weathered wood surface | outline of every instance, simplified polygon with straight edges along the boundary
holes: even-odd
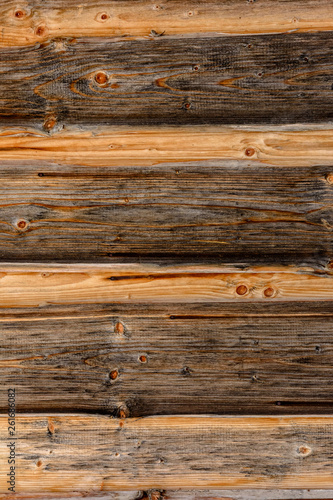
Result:
[[[203,126],[181,127],[140,127],[136,128],[120,127],[94,127],[94,131],[73,127],[61,129],[54,121],[45,124],[54,126],[49,132],[23,127],[0,127],[0,161],[8,163],[8,160],[21,161],[47,162],[44,166],[54,163],[59,164],[100,167],[125,165],[138,166],[147,166],[163,164],[167,162],[177,163],[182,162],[217,160],[223,159],[256,161],[265,165],[278,165],[286,167],[299,167],[325,165],[332,167],[333,129],[326,125],[263,127],[221,127]]]
[[[28,125],[51,130],[56,124],[109,125],[244,124],[319,123],[330,121],[333,117],[332,71],[333,67],[333,43],[330,31],[312,34],[293,33],[273,35],[202,37],[190,38],[158,37],[152,40],[136,40],[116,41],[106,38],[80,38],[68,40],[58,39],[27,47],[3,48],[1,54],[0,107],[0,125]]]
[[[236,266],[210,266],[188,265],[170,266],[164,269],[155,265],[125,264],[103,265],[81,265],[77,264],[67,265],[29,265],[1,264],[0,269],[1,286],[0,291],[0,307],[37,307],[49,304],[63,305],[108,303],[112,302],[123,303],[139,302],[143,303],[214,302],[243,301],[272,301],[297,300],[301,301],[326,300],[333,300],[333,282],[332,269],[317,273],[312,268],[270,267],[241,270]]]
[[[214,488],[332,488],[331,458],[333,448],[332,417],[196,417],[148,417],[140,419],[113,419],[105,416],[67,415],[19,415],[16,420],[17,454],[16,492],[41,492],[126,490],[131,483],[131,489]],[[1,443],[0,447],[1,471],[5,471],[4,463],[8,454],[7,441],[7,416],[0,418]],[[2,475],[0,485],[2,492],[7,490],[6,477]]]
[[[152,306],[148,304],[62,307],[50,306],[37,309],[0,310],[0,387],[0,411],[5,413],[7,409],[7,387],[15,387],[17,411],[93,412],[117,416],[121,415],[135,417],[164,414],[320,414],[332,412],[333,316],[333,302],[312,302],[308,304],[296,302],[281,303],[176,304]]]
[[[116,37],[157,37],[162,35],[224,34],[263,33],[293,31],[328,31],[333,29],[333,14],[332,5],[322,0],[298,0],[286,2],[282,0],[261,2],[235,0],[222,3],[217,0],[208,0],[203,2],[193,1],[164,0],[156,3],[146,0],[135,2],[124,0],[111,1],[107,0],[82,4],[81,0],[52,0],[45,1],[31,0],[27,3],[10,0],[2,0],[0,8],[0,20],[2,28],[0,46],[32,45],[48,38],[59,37],[97,36]]]
[[[204,254],[218,254],[238,259],[256,258],[260,261],[260,255],[275,255],[277,262],[284,255],[290,255],[290,260],[307,257],[332,256],[333,240],[333,167],[302,167],[280,171],[281,167],[262,167],[256,163],[231,161],[167,164],[151,167],[69,167],[62,165],[30,163],[1,165],[0,188],[0,240],[2,261],[85,261],[90,262],[113,261],[109,254]]]

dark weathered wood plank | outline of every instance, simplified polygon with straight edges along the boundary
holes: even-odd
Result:
[[[282,417],[276,418],[252,417],[149,417],[141,419],[114,419],[104,416],[70,415],[62,416],[52,414],[44,416],[34,415],[17,416],[17,471],[16,492],[102,491],[127,489],[130,483],[132,489],[196,488],[201,489],[253,487],[262,488],[333,488],[333,479],[330,469],[333,446],[332,417]],[[0,454],[1,470],[5,472],[7,465],[8,448],[2,444]],[[7,435],[7,417],[3,415],[0,419],[0,434],[3,443]],[[0,481],[1,492],[7,491],[6,476],[2,475]]]
[[[0,411],[5,412],[7,407],[7,388],[15,386],[18,411],[95,412],[118,416],[139,416],[165,414],[319,414],[332,412],[333,407],[332,388],[333,338],[333,302],[313,302],[306,304],[299,302],[265,303],[243,303],[217,304],[121,305],[113,304],[67,307],[48,306],[37,309],[0,309],[0,387]]]
[[[311,258],[332,257],[333,229],[333,167],[302,167],[291,169],[269,166],[263,166],[245,161],[231,161],[197,162],[141,167],[81,167],[27,162],[19,164],[4,163],[1,167],[0,181],[0,257],[2,261],[64,261],[113,262],[116,255],[131,254],[197,255],[218,254],[221,258],[238,259],[267,260],[272,255],[278,263],[288,255],[290,261]]]
[[[236,0],[221,3],[217,0],[206,0],[202,2],[187,0],[181,2],[177,0],[165,0],[155,3],[148,0],[135,1],[125,0],[101,0],[82,4],[81,0],[29,0],[28,4],[18,3],[14,0],[2,0],[0,7],[0,22],[2,27],[0,46],[31,45],[52,37],[102,36],[127,37],[157,37],[161,35],[190,35],[202,33],[209,34],[227,33],[238,34],[281,32],[296,30],[301,31],[328,31],[333,29],[333,14],[332,5],[324,0],[295,0],[287,2],[283,0],[267,0],[263,2]]]
[[[258,123],[274,124],[327,122],[333,119],[332,71],[333,67],[333,43],[330,31],[312,34],[291,33],[276,35],[237,36],[181,38],[163,36],[148,40],[134,40],[118,41],[100,38],[57,39],[26,47],[3,48],[1,53],[0,94],[0,125],[28,125],[51,130],[56,124],[107,125],[245,124]]]

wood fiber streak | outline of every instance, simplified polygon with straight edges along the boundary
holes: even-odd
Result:
[[[223,257],[260,260],[262,254],[275,256],[276,262],[287,255],[290,259],[331,257],[333,238],[333,185],[330,181],[331,167],[305,167],[281,172],[281,167],[261,167],[256,163],[229,161],[168,164],[153,167],[71,167],[40,164],[2,165],[0,177],[0,257],[2,261],[60,261],[113,262],[113,254],[138,254],[194,255],[218,254]]]
[[[134,40],[116,41],[106,38],[55,39],[32,46],[2,49],[0,89],[1,125],[27,125],[50,131],[57,125],[125,125],[244,124],[322,123],[332,120],[333,93],[332,88],[333,44],[330,32],[311,34],[289,33],[276,35],[232,36],[189,38],[158,37],[151,40]]]
[[[17,412],[85,412],[136,417],[164,414],[321,414],[331,412],[333,407],[331,389],[333,378],[331,367],[333,360],[333,302],[293,303],[197,304],[150,305],[144,304],[58,307],[50,306],[39,309],[1,310],[0,315],[0,387],[16,387]],[[5,413],[7,408],[7,391],[3,389],[0,393],[0,411]],[[116,372],[116,379],[110,378],[110,374]]]
[[[109,1],[105,0],[82,5],[81,0],[52,0],[45,1],[31,0],[27,3],[18,3],[12,0],[2,0],[0,8],[0,21],[2,28],[0,42],[1,47],[9,46],[32,45],[48,38],[57,37],[99,36],[110,37],[139,37],[154,38],[162,35],[225,34],[271,33],[289,31],[327,31],[333,28],[332,20],[333,16],[332,5],[322,0],[296,0],[286,2],[282,0],[261,2],[255,2],[247,0],[235,0],[222,3],[216,0],[198,1],[190,1],[166,0],[154,3],[149,0],[137,2],[126,0]]]
[[[125,490],[131,484],[132,489],[203,488],[294,488],[332,488],[333,481],[330,469],[333,444],[332,431],[333,417],[265,417],[149,417],[141,419],[111,419],[107,416],[51,415],[17,416],[17,434],[19,446],[17,492],[40,492]],[[7,417],[1,417],[0,430],[2,438],[7,434]],[[0,454],[2,460],[7,456],[8,452],[2,439]],[[0,480],[0,487],[4,492],[6,485],[3,475]]]

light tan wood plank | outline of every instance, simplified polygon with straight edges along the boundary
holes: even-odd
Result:
[[[333,182],[332,150],[333,146],[333,129],[322,127],[288,129],[283,127],[257,129],[225,127],[219,127],[133,128],[97,128],[93,131],[74,129],[66,129],[58,131],[55,124],[54,133],[50,134],[46,132],[22,128],[0,128],[0,161],[14,160],[27,161],[44,160],[48,162],[94,166],[119,166],[120,160],[122,165],[157,165],[166,162],[175,162],[222,159],[255,160],[262,163],[293,167],[297,166],[332,165],[332,177],[327,178],[329,182]]]
[[[73,304],[119,302],[204,302],[245,301],[315,300],[333,300],[333,286],[332,271],[318,275],[309,269],[286,267],[256,268],[240,271],[231,267],[172,266],[168,269],[160,269],[156,266],[132,265],[30,265],[11,265],[2,264],[0,268],[0,307],[33,307],[51,304]]]
[[[3,0],[0,9],[0,20],[2,28],[0,46],[25,45],[37,43],[49,38],[87,36],[141,37],[154,38],[162,35],[185,35],[218,33],[219,34],[242,34],[317,31],[327,31],[333,28],[333,9],[331,3],[323,0],[298,0],[286,3],[282,0],[261,2],[237,0],[222,3],[217,0],[209,0],[204,2],[190,1],[180,2],[176,0],[151,1],[145,0],[139,2],[102,0],[97,2],[83,3],[79,0],[63,0],[38,2],[37,0],[23,1]]]
[[[265,417],[148,417],[140,419],[114,419],[107,416],[53,415],[21,415],[16,417],[16,471],[16,492],[40,492],[127,490],[130,483],[132,489],[157,489],[178,488],[189,489],[250,488],[333,488],[333,479],[331,468],[333,445],[333,417],[283,417],[279,418]],[[8,425],[7,416],[1,416],[0,421],[0,468],[1,472],[0,487],[2,492],[7,491],[5,472],[8,468]]]

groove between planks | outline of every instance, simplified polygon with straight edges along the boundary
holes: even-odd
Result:
[[[62,415],[20,415],[16,418],[18,446],[16,492],[50,492],[127,490],[129,482],[132,489],[143,489],[192,488],[196,489],[243,488],[332,488],[333,481],[330,469],[333,440],[332,429],[333,417],[234,417],[149,417],[141,419],[116,419],[100,416]],[[0,449],[1,471],[5,472],[7,468],[7,416],[1,416],[0,421],[1,444]],[[0,487],[3,492],[8,490],[4,474],[0,480]]]

